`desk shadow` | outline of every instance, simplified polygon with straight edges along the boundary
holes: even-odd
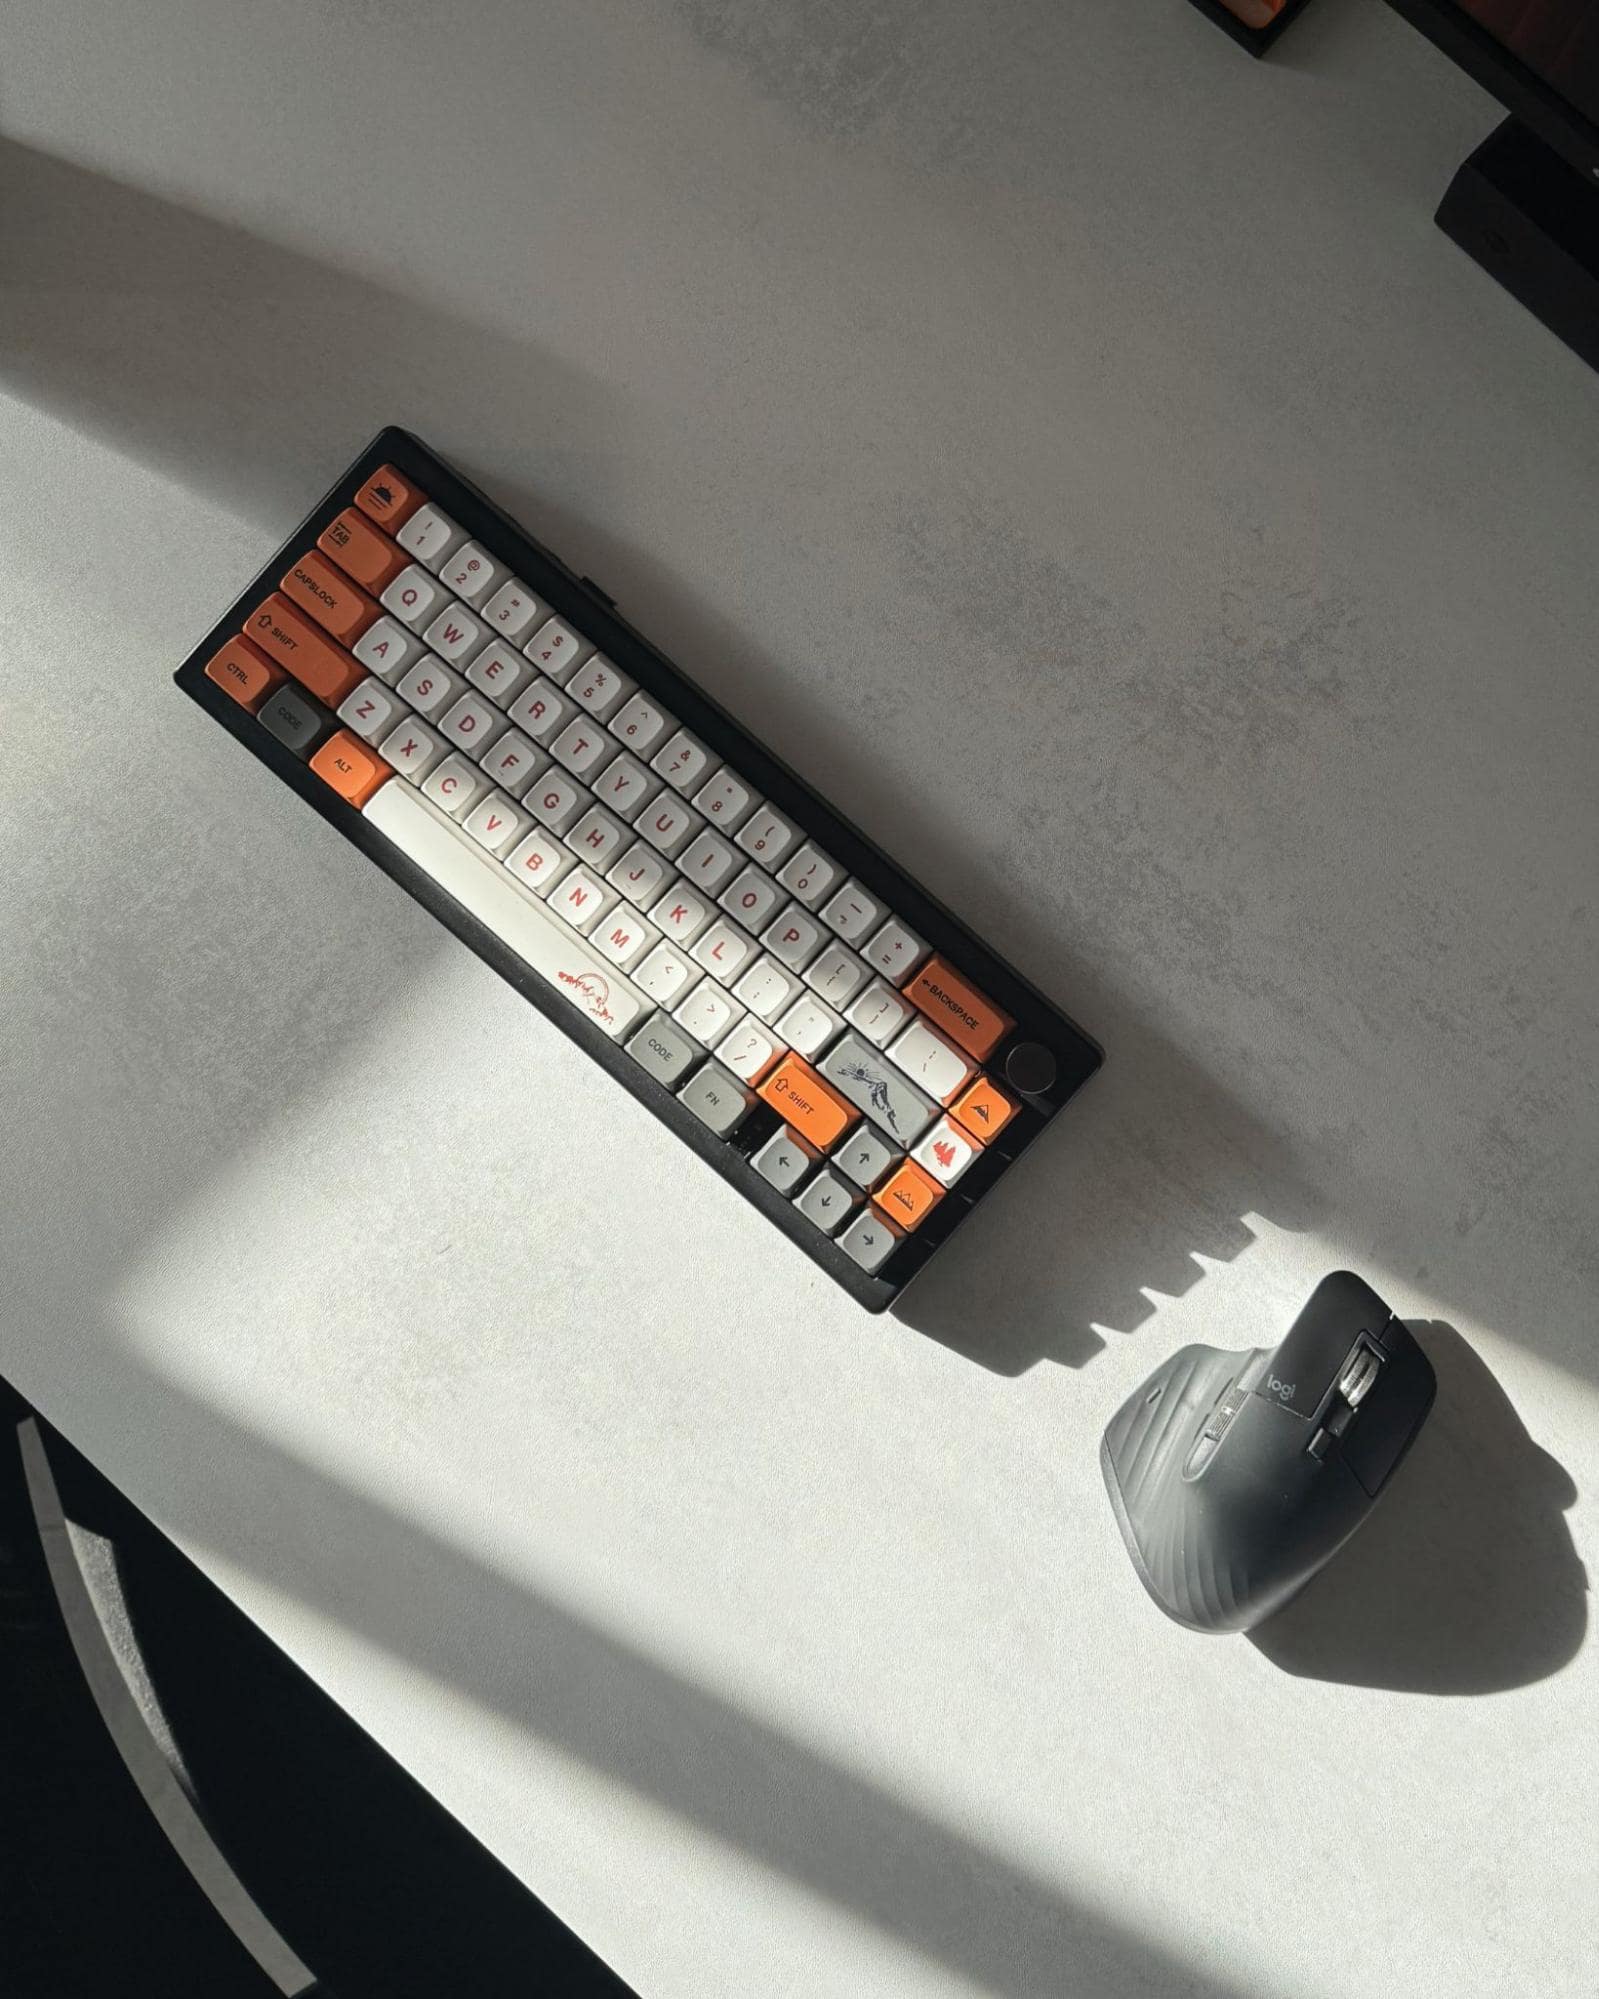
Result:
[[[113,1397],[122,1421],[227,1468],[226,1518],[172,1522],[186,1540],[292,1594],[306,1607],[485,1709],[848,1913],[993,1999],[1029,1999],[1070,1990],[1104,1999],[1243,1999],[1242,1989],[1118,1922],[953,1818],[928,1810],[518,1579],[513,1579],[149,1370],[105,1328],[94,1348],[111,1359],[111,1375],[85,1387],[91,1402]]]
[[[1531,1684],[1556,1672],[1576,1654],[1586,1633],[1588,1579],[1563,1514],[1575,1502],[1577,1490],[1565,1470],[1530,1438],[1509,1400],[1481,1359],[1454,1328],[1437,1321],[1413,1324],[1439,1379],[1437,1401],[1411,1452],[1366,1524],[1298,1598],[1249,1636],[1266,1658],[1296,1676],[1413,1692],[1478,1695]]]
[[[530,451],[574,442],[598,456],[620,422],[615,394],[526,340],[483,327],[354,272],[24,145],[0,137],[0,386],[208,498],[228,513],[288,532],[333,472],[385,424],[395,421],[448,437],[495,409],[506,435]]]

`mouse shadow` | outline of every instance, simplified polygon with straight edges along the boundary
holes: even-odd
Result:
[[[1586,1633],[1588,1580],[1564,1516],[1578,1495],[1566,1470],[1533,1440],[1487,1366],[1454,1328],[1437,1320],[1410,1325],[1437,1373],[1438,1397],[1407,1458],[1361,1531],[1294,1601],[1249,1636],[1258,1649],[1283,1671],[1302,1677],[1408,1692],[1479,1695],[1531,1684],[1555,1673],[1576,1654]]]

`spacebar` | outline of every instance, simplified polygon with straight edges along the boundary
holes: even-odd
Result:
[[[363,809],[363,815],[426,874],[490,930],[524,962],[612,1038],[618,1038],[654,1004],[585,944],[584,940],[519,886],[441,810],[397,777],[379,788]]]

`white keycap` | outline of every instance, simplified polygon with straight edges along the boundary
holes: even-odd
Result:
[[[468,540],[449,557],[439,572],[448,588],[470,605],[477,605],[496,584],[503,572],[483,548]]]
[[[706,1047],[711,1048],[742,1019],[742,1011],[725,991],[710,978],[706,978],[673,1009],[673,1019]]]
[[[676,725],[675,719],[641,692],[626,702],[609,723],[612,733],[640,758],[647,760]]]
[[[559,685],[564,685],[587,649],[587,643],[567,624],[556,617],[545,622],[522,649],[542,675]]]
[[[395,684],[409,662],[414,659],[422,648],[420,639],[395,618],[384,615],[374,622],[352,648],[355,659],[390,685]]]
[[[517,730],[512,729],[486,747],[486,751],[480,753],[480,760],[490,780],[514,798],[521,798],[534,780],[550,763],[548,756]]]
[[[453,817],[461,817],[489,787],[486,778],[477,764],[460,753],[452,753],[436,766],[423,781],[422,792]]]
[[[713,760],[707,748],[686,730],[679,729],[651,761],[651,766],[674,790],[686,796],[697,788],[711,768]]]
[[[629,843],[629,833],[624,823],[597,806],[591,806],[565,836],[566,842],[586,865],[603,873]]]
[[[643,842],[635,841],[625,854],[620,856],[608,872],[607,880],[640,909],[646,908],[657,899],[664,886],[672,877],[671,864]]]
[[[732,832],[744,821],[759,802],[754,793],[725,767],[713,775],[694,796],[695,807],[704,814],[708,824],[725,832]]]
[[[650,911],[651,919],[668,939],[685,947],[691,944],[707,926],[712,916],[711,908],[686,888],[679,878],[672,883]]]
[[[511,720],[536,742],[547,745],[578,711],[548,679],[541,676],[520,693],[507,710]]]
[[[946,1187],[954,1185],[977,1155],[978,1147],[950,1119],[944,1119],[930,1130],[909,1155],[931,1175]]]
[[[720,982],[731,986],[745,968],[750,965],[758,954],[758,947],[753,937],[729,919],[718,916],[693,945],[691,954],[704,970]]]
[[[928,954],[929,946],[896,918],[890,917],[865,945],[862,954],[870,968],[886,976],[894,985],[903,986]]]
[[[757,1018],[767,1022],[774,1022],[802,990],[800,979],[767,954],[763,954],[739,978],[734,988],[735,995]]]
[[[482,615],[491,628],[507,640],[520,642],[542,609],[530,590],[518,579],[512,578],[501,585],[482,607]]]
[[[706,829],[678,857],[679,870],[690,885],[714,897],[739,865],[739,855],[724,838]]]
[[[505,863],[516,879],[542,896],[576,866],[575,858],[546,829],[538,829],[527,834],[511,852]]]
[[[338,708],[337,715],[353,732],[369,743],[377,743],[406,713],[405,703],[376,677],[370,677],[352,691]]]
[[[608,721],[637,686],[605,656],[595,653],[585,660],[567,683],[568,690],[579,705],[601,721]]]
[[[866,1039],[880,1049],[885,1049],[892,1038],[916,1011],[904,997],[882,979],[875,979],[848,1005],[845,1018]]]
[[[548,895],[548,905],[582,934],[587,934],[619,901],[617,894],[580,864],[561,880]]]
[[[756,931],[763,929],[784,899],[782,892],[770,876],[754,865],[746,865],[736,879],[725,888],[718,899],[721,906],[749,929]]]
[[[841,1247],[869,1275],[879,1269],[902,1238],[902,1232],[893,1227],[874,1206],[868,1205],[836,1239]]]
[[[506,729],[505,717],[485,698],[474,691],[461,695],[438,721],[440,733],[469,751],[481,762],[483,753]]]
[[[413,631],[418,631],[434,617],[447,599],[447,594],[427,570],[413,563],[398,574],[382,593],[380,602],[385,610],[390,611],[401,624]]]
[[[395,537],[398,545],[433,572],[438,572],[448,558],[466,539],[465,532],[438,507],[425,502],[409,518]]]
[[[645,806],[634,823],[642,837],[668,857],[674,857],[702,828],[703,823],[691,808],[671,794],[664,792]]]
[[[523,893],[506,871],[425,798],[407,786],[389,783],[381,786],[362,810],[370,823],[541,976],[608,1035],[619,1040],[649,1011],[651,1002],[615,967],[606,963],[532,897]]]
[[[659,933],[639,913],[624,902],[616,906],[592,932],[593,943],[601,954],[628,971],[660,941]]]
[[[814,910],[842,879],[843,871],[817,847],[806,841],[781,869],[777,879],[806,908]]]
[[[798,838],[798,828],[770,805],[762,805],[745,823],[736,836],[736,844],[759,861],[766,868],[775,869]]]
[[[820,1000],[808,994],[795,1001],[776,1022],[776,1031],[783,1040],[807,1060],[824,1051],[842,1030],[842,1020]]]
[[[762,935],[762,941],[768,950],[783,963],[797,971],[802,971],[819,951],[828,933],[796,903],[792,903],[775,918]]]
[[[889,1059],[926,1093],[941,1102],[949,1103],[975,1072],[975,1067],[965,1055],[919,1017],[912,1021],[888,1048]]]
[[[698,984],[702,975],[685,953],[670,944],[663,943],[656,946],[639,966],[635,979],[641,990],[663,1007],[670,1007],[687,995],[688,989]]]
[[[554,758],[575,775],[584,776],[604,763],[614,747],[605,732],[591,719],[579,716],[548,745]]]
[[[503,791],[493,790],[475,805],[462,822],[467,832],[490,852],[498,857],[506,856],[533,826],[532,817]]]
[[[562,835],[593,802],[587,789],[568,776],[552,768],[538,779],[524,795],[524,802],[539,822]]]
[[[615,756],[591,781],[596,795],[605,806],[623,820],[631,823],[651,797],[660,789],[659,782],[636,757],[625,751]]]
[[[419,783],[436,762],[445,754],[445,746],[437,734],[413,716],[407,716],[380,745],[379,754],[388,764],[415,783]]]
[[[718,1044],[715,1052],[719,1061],[744,1082],[756,1084],[775,1063],[782,1049],[774,1034],[753,1020],[745,1019],[732,1029]]]
[[[502,707],[507,707],[532,676],[532,667],[514,646],[503,640],[494,640],[478,653],[467,669],[467,680],[489,695]]]
[[[424,638],[430,648],[449,664],[463,668],[488,642],[489,634],[486,627],[468,611],[456,604],[447,604],[425,629]]]
[[[881,904],[853,877],[831,899],[821,910],[822,919],[844,942],[857,943],[878,926],[884,913]]]
[[[430,653],[425,653],[405,673],[398,684],[398,693],[421,714],[431,717],[441,714],[464,690],[464,681]]]
[[[867,966],[843,945],[834,942],[827,945],[812,961],[804,973],[805,984],[831,1006],[841,1012],[870,977]]]

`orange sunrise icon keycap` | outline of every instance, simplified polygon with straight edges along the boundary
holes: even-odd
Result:
[[[283,577],[279,586],[284,595],[338,640],[353,644],[376,618],[379,609],[369,596],[321,555],[313,552],[300,557]]]
[[[860,1113],[838,1094],[799,1056],[791,1054],[758,1086],[758,1095],[781,1114],[787,1123],[810,1143],[825,1151],[858,1120]]]
[[[352,507],[344,511],[318,538],[317,546],[349,577],[376,597],[410,561],[409,556]]]
[[[922,1167],[907,1159],[872,1195],[872,1201],[903,1228],[915,1230],[945,1192]]]
[[[416,511],[424,496],[390,465],[384,465],[357,493],[355,503],[360,510],[392,534]]]
[[[980,1062],[986,1060],[1015,1022],[943,960],[934,957],[903,989],[903,995],[951,1040]]]
[[[317,626],[304,617],[280,594],[275,594],[249,615],[245,622],[245,634],[262,651],[330,707],[337,707],[349,692],[365,678],[364,670]]]
[[[1001,1131],[1019,1109],[1019,1105],[993,1081],[984,1076],[974,1081],[951,1107],[951,1114],[961,1126],[982,1144],[986,1144]]]
[[[311,769],[341,797],[357,808],[363,807],[392,773],[391,768],[350,731],[341,730],[329,739],[311,758]]]
[[[231,639],[214,655],[205,668],[206,676],[222,687],[242,705],[253,712],[268,692],[284,677],[282,670],[248,639],[241,636]]]

